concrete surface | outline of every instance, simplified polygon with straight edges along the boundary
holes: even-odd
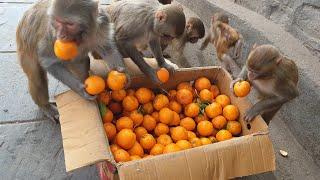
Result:
[[[27,91],[27,81],[17,62],[15,47],[15,28],[21,16],[34,0],[0,0],[0,69],[3,73],[0,73],[0,164],[0,179],[98,179],[95,166],[81,169],[71,174],[65,172],[64,161],[61,138],[60,127],[52,123],[41,115],[32,101]],[[237,6],[228,7],[238,11],[233,14],[231,10],[227,8],[227,12],[231,13],[235,20],[231,20],[233,25],[237,27],[247,40],[243,54],[245,58],[249,48],[253,42],[264,43],[272,43],[284,49],[286,53],[298,59],[304,59],[299,64],[302,80],[299,85],[302,90],[302,96],[288,105],[279,113],[271,124],[270,131],[276,154],[277,170],[273,173],[267,173],[238,179],[317,179],[320,175],[319,168],[315,163],[317,156],[310,156],[310,147],[314,154],[319,154],[320,147],[317,141],[320,134],[314,131],[320,125],[313,121],[319,120],[319,78],[317,69],[320,64],[310,64],[308,60],[312,58],[309,53],[301,52],[300,42],[295,40],[290,37],[288,42],[286,31],[281,36],[282,40],[266,36],[266,31],[262,31],[263,27],[248,22],[248,18],[257,18],[256,23],[271,23],[255,13],[245,13],[246,17],[242,17],[243,9]],[[208,47],[203,55],[206,59],[199,62],[198,46],[188,45],[185,51],[190,66],[203,66],[216,64],[213,47]],[[208,24],[211,10],[224,9],[226,2],[219,2],[220,6],[205,3],[201,4],[203,0],[197,0],[197,5],[179,0],[192,9]],[[67,88],[49,76],[51,98]],[[277,153],[280,149],[288,151],[289,155],[286,159],[282,157]],[[189,9],[185,9],[187,16],[196,16]],[[285,48],[284,40],[291,46]],[[296,53],[290,52],[293,46]],[[287,125],[289,120],[295,123]],[[296,122],[300,122],[300,126],[296,126]],[[237,63],[242,65],[243,60]],[[108,0],[101,2],[107,4]],[[307,59],[301,58],[302,54]],[[313,142],[313,147],[309,146]]]

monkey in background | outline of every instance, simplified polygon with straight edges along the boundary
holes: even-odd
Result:
[[[33,5],[30,9],[25,12],[23,17],[19,23],[16,33],[16,37],[18,57],[22,68],[27,76],[30,94],[34,102],[39,106],[41,111],[50,119],[58,122],[58,112],[55,106],[49,103],[47,72],[79,94],[79,95],[88,100],[93,100],[97,97],[88,94],[85,89],[84,80],[88,77],[89,73],[90,63],[88,55],[88,51],[96,51],[106,62],[113,61],[112,68],[123,72],[125,68],[122,57],[117,48],[113,37],[114,32],[113,27],[109,22],[108,15],[98,8],[98,1],[92,0],[42,0]],[[62,61],[57,58],[54,53],[54,42],[58,39],[68,41],[75,41],[78,45],[78,53],[77,57],[70,61]]]
[[[210,26],[210,31],[206,37],[204,42],[202,44],[200,50],[204,50],[210,42],[213,44],[216,49],[218,59],[222,64],[223,67],[229,71],[235,67],[231,67],[234,60],[239,59],[242,51],[243,39],[242,35],[233,28],[232,27],[228,25],[229,21],[229,19],[227,15],[223,13],[217,13],[212,17],[211,28]]]
[[[233,91],[233,87],[236,82],[243,80],[248,80],[258,91],[263,97],[260,101],[252,106],[246,113],[243,119],[248,122],[252,121],[257,115],[261,115],[268,125],[276,113],[281,107],[282,105],[298,96],[299,94],[297,86],[298,80],[298,69],[295,63],[291,60],[283,56],[274,46],[270,45],[264,45],[258,46],[254,45],[242,70],[238,77],[230,85],[231,92]]]
[[[116,41],[121,54],[125,57],[130,57],[133,61],[145,75],[151,79],[153,83],[158,85],[162,84],[159,80],[154,69],[146,63],[140,51],[149,46],[157,62],[159,67],[163,67],[167,69],[173,74],[174,68],[175,67],[166,62],[163,56],[161,48],[160,39],[169,41],[182,35],[185,29],[186,20],[182,7],[172,4],[162,5],[157,1],[135,0],[137,1],[127,0],[123,0],[111,4],[107,9],[111,17],[112,22],[114,22],[116,30]]]
[[[189,17],[187,21],[185,29],[183,35],[170,41],[167,41],[163,39],[160,40],[161,44],[162,51],[166,51],[164,50],[170,45],[172,46],[174,51],[179,54],[178,55],[178,56],[182,56],[183,55],[183,51],[187,43],[191,43],[193,44],[198,42],[198,40],[203,38],[205,34],[205,28],[203,23],[199,18],[195,17]],[[144,56],[147,57],[153,57],[149,50],[143,52]],[[169,55],[164,52],[164,57],[169,58],[170,58],[170,55]]]

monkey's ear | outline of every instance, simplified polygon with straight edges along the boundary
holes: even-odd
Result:
[[[167,19],[167,15],[164,11],[158,10],[155,14],[156,19],[161,22],[165,22]]]

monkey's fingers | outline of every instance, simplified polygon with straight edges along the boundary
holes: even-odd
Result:
[[[255,118],[258,114],[257,114],[253,111],[251,109],[247,111],[244,117],[244,120],[249,123],[250,122]]]

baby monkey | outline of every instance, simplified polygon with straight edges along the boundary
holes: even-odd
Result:
[[[258,91],[262,96],[262,100],[252,106],[246,113],[243,119],[248,122],[252,121],[257,115],[261,115],[267,124],[269,124],[271,120],[282,105],[298,96],[299,95],[297,86],[298,80],[298,69],[295,63],[291,60],[283,56],[274,46],[270,45],[264,45],[258,46],[254,45],[249,55],[245,65],[242,70],[237,79],[232,82],[230,86],[232,92],[233,91],[233,87],[236,82],[243,80],[248,80]]]
[[[207,46],[209,42],[213,44],[216,50],[218,59],[222,64],[223,67],[229,71],[233,69],[232,65],[234,60],[239,59],[242,51],[243,39],[242,35],[236,30],[229,25],[229,18],[226,14],[222,13],[216,13],[212,18],[211,24],[210,31],[206,37],[204,42],[202,44],[200,50],[204,50]]]

